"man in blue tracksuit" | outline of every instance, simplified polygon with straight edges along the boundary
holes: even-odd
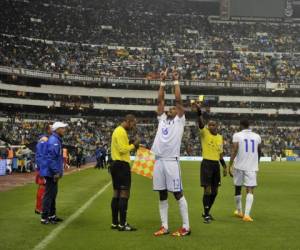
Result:
[[[100,149],[101,151],[101,156],[100,160],[101,164],[100,163],[101,168],[106,168],[106,161],[107,151],[105,146],[103,144]]]
[[[45,190],[45,181],[44,177],[40,176],[40,169],[42,165],[46,163],[45,156],[46,158],[47,145],[48,137],[51,133],[51,127],[47,124],[45,131],[47,131],[47,134],[44,134],[40,136],[38,142],[36,146],[35,158],[36,168],[36,183],[38,186],[36,198],[36,204],[35,213],[40,214],[42,213],[42,203]]]
[[[97,146],[95,153],[97,163],[95,167],[96,168],[100,169],[101,165],[101,158],[102,154],[101,149],[98,143]]]
[[[40,175],[45,178],[46,182],[45,187],[45,193],[43,199],[43,210],[41,220],[41,224],[48,224],[50,223],[55,224],[63,220],[56,216],[56,199],[58,188],[58,180],[62,177],[63,173],[63,161],[62,138],[64,135],[66,130],[67,124],[60,122],[56,122],[51,126],[52,133],[47,142],[47,147],[45,160],[45,164],[41,164],[40,171]]]

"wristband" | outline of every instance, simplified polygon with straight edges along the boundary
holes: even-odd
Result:
[[[162,81],[160,82],[160,86],[165,87],[166,86],[166,82]]]
[[[226,164],[223,158],[221,159],[220,160],[221,165],[225,168],[226,166]]]
[[[174,83],[174,85],[180,85],[180,84],[179,80],[175,80]]]

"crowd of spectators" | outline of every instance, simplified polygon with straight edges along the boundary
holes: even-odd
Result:
[[[280,82],[297,82],[300,78],[300,55],[296,54],[279,54],[247,53],[236,51],[207,51],[183,50],[174,48],[154,49],[113,49],[77,44],[55,43],[51,44],[40,41],[33,41],[26,39],[2,36],[0,43],[0,65],[18,67],[30,69],[70,74],[76,74],[96,76],[127,77],[132,77],[153,79],[157,79],[159,71],[164,67],[174,68],[181,72],[183,79],[192,80],[219,81]]]
[[[263,109],[289,109],[296,110],[300,109],[300,103],[289,103],[283,102],[279,103],[273,102],[253,102],[235,101],[232,101],[228,102],[218,102],[213,105],[213,106],[218,107],[223,107],[230,108],[235,107],[244,108]]]
[[[103,117],[96,120],[86,120],[68,121],[69,127],[63,141],[65,146],[69,148],[82,148],[85,157],[94,156],[97,145],[106,145],[109,149],[111,133],[120,121],[120,118],[114,117]],[[260,134],[263,140],[262,145],[264,156],[285,156],[285,150],[290,149],[300,149],[300,131],[299,127],[294,127],[287,128],[265,123],[265,125],[254,124],[253,130]],[[44,130],[47,121],[27,121],[20,119],[14,119],[0,124],[1,130],[1,140],[5,141],[12,145],[30,145],[34,145],[39,135],[45,133]],[[194,124],[189,124],[185,129],[181,151],[182,156],[197,156],[201,155],[201,147],[198,136],[198,128]],[[131,135],[132,139],[137,133],[141,138],[141,143],[150,149],[156,132],[157,125],[154,119],[142,118],[138,120],[137,130]],[[238,127],[235,123],[223,121],[219,126],[219,132],[224,136],[224,151],[226,156],[230,156],[230,146],[233,133],[238,132]]]
[[[125,1],[118,0],[110,1],[82,1],[78,0],[68,1],[11,1],[5,0],[0,2],[0,8],[6,11],[0,17],[0,65],[10,66],[72,74],[136,77],[156,78],[159,70],[165,67],[176,67],[182,74],[183,78],[193,80],[244,81],[263,82],[267,81],[286,82],[295,82],[300,80],[300,61],[299,57],[300,47],[300,23],[243,23],[211,22],[206,16],[200,15],[207,11],[200,7],[200,3],[185,1],[164,1],[160,0],[150,1],[141,0]],[[124,48],[114,48],[110,46],[124,46]]]
[[[160,70],[164,68],[176,68],[185,80],[264,82],[296,83],[300,81],[300,25],[297,21],[276,23],[266,22],[231,22],[212,19],[207,16],[219,14],[218,4],[213,2],[164,0],[101,0],[1,0],[0,5],[1,12],[0,19],[0,66],[7,66],[67,74],[76,74],[93,76],[124,77],[158,79]],[[103,118],[96,120],[66,121],[71,125],[64,139],[65,146],[82,148],[85,156],[93,156],[98,143],[109,146],[111,131],[119,122],[118,118]],[[46,121],[27,122],[20,118],[1,123],[0,139],[10,144],[23,145],[28,147],[18,149],[18,154],[21,159],[32,159],[22,155],[31,155],[29,148],[43,131]],[[261,124],[254,129],[263,137],[263,151],[266,156],[285,155],[285,150],[300,147],[300,128],[283,128],[271,125]],[[40,94],[39,99],[61,101],[63,107],[72,104],[76,107],[84,106],[90,109],[95,102],[106,103],[120,103],[120,99],[96,97],[79,97]],[[196,126],[186,126],[181,151],[183,155],[200,155],[201,150]],[[149,147],[152,143],[156,129],[156,124],[152,119],[139,120],[138,133],[142,138],[142,142]],[[238,107],[263,108],[288,108],[297,109],[300,105],[294,104],[235,102]],[[219,128],[225,139],[225,154],[229,156],[231,136],[238,128],[230,123],[222,122]],[[156,100],[135,98],[137,100],[121,99],[122,104],[133,103],[151,105]],[[1,95],[6,95],[35,99],[36,94],[21,92],[11,93],[2,91]],[[231,107],[233,102],[219,103],[214,106]],[[0,158],[3,151],[0,146]]]
[[[2,33],[50,40],[99,44],[115,44],[127,46],[162,47],[173,45],[179,48],[191,49],[195,48],[199,49],[209,45],[211,49],[230,50],[240,44],[242,48],[247,48],[256,51],[273,51],[284,52],[299,51],[299,26],[279,24],[275,25],[260,23],[252,24],[210,23],[206,16],[214,13],[203,2],[189,1],[157,0],[153,1],[141,0],[124,1],[120,0],[88,1],[75,0],[62,2],[58,1],[38,0],[25,1],[5,0],[0,3],[0,8],[6,11],[1,16],[0,33]]]

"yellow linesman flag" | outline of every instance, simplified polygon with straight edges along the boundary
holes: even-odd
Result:
[[[139,148],[137,151],[135,160],[131,169],[131,171],[139,175],[152,179],[153,175],[153,171],[155,162],[155,155],[148,149],[144,147],[139,147]]]

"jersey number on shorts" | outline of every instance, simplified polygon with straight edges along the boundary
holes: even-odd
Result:
[[[252,139],[250,140],[251,144],[252,153],[255,153],[255,141]],[[247,154],[249,150],[248,147],[248,139],[244,139],[245,143],[245,150]]]
[[[173,179],[174,189],[180,189],[180,179]]]

